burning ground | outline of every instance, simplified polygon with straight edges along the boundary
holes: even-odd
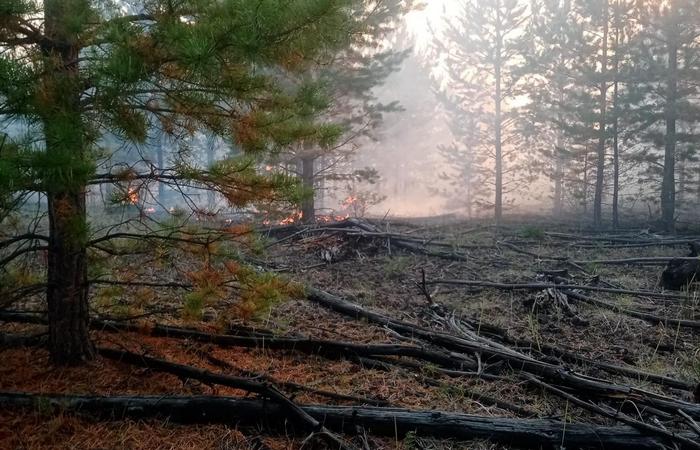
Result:
[[[202,418],[175,413],[172,419],[107,410],[105,405],[82,406],[83,414],[74,415],[71,401],[33,397],[33,408],[3,408],[0,440],[5,448],[294,448],[309,446],[367,448],[466,448],[557,447],[619,448],[625,440],[629,448],[654,448],[661,444],[697,449],[700,414],[697,388],[700,377],[699,297],[696,285],[683,292],[662,292],[658,286],[662,268],[670,258],[684,255],[693,236],[670,238],[637,231],[588,235],[568,228],[512,224],[499,230],[473,223],[348,221],[312,226],[296,224],[266,228],[256,234],[242,228],[235,235],[252,249],[222,266],[217,277],[201,270],[202,252],[190,248],[161,259],[133,251],[104,262],[93,292],[93,335],[102,356],[93,364],[79,368],[53,368],[42,345],[41,300],[33,297],[13,305],[14,315],[4,312],[0,400],[6,405],[22,403],[7,392],[129,398],[132,404],[144,396],[266,399],[271,417],[232,418],[225,423],[189,424]],[[278,274],[266,287],[284,295],[267,295],[264,308],[243,308],[247,282],[265,272]],[[338,410],[308,412],[326,428],[315,428],[295,407],[301,405],[341,405],[354,417],[352,427],[337,425]],[[209,286],[221,288],[214,301],[194,302],[192,293],[205,277]],[[254,272],[241,277],[240,260],[251,264]],[[431,411],[412,423],[406,411]],[[483,418],[490,433],[464,418]],[[387,427],[380,416],[393,417],[394,427]],[[237,405],[255,411],[254,403]],[[451,426],[440,426],[442,416]]]

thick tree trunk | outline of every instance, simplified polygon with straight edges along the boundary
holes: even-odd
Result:
[[[48,197],[49,209],[50,235],[48,253],[48,282],[47,295],[49,326],[49,348],[53,362],[59,364],[77,364],[94,358],[94,349],[90,340],[88,326],[89,316],[86,248],[80,228],[85,226],[85,192],[74,194],[64,193],[49,193]]]
[[[46,57],[45,70],[45,85],[53,87],[51,102],[43,112],[43,121],[47,153],[56,164],[51,169],[57,174],[46,179],[49,221],[48,272],[47,294],[49,329],[49,348],[52,361],[57,364],[77,364],[94,358],[95,352],[89,337],[88,294],[86,244],[87,239],[86,206],[86,153],[80,103],[81,86],[77,62],[80,52],[79,44],[65,44],[80,42],[76,37],[69,34],[70,27],[64,24],[74,12],[61,0],[44,0],[47,41],[41,49]]]
[[[495,64],[494,62],[495,76],[495,125],[494,123],[495,131],[495,217],[496,225],[500,225],[502,221],[503,169],[502,142],[502,44],[502,37],[500,27],[500,3],[497,3],[496,39]]]
[[[607,74],[608,52],[608,35],[609,31],[608,16],[608,0],[604,2],[603,29],[603,35],[601,43],[602,48],[601,63],[601,78],[599,107],[600,109],[599,132],[599,140],[597,152],[596,181],[594,203],[594,225],[596,229],[602,229],[602,203],[604,183],[606,132],[607,88],[607,82],[605,78]]]
[[[677,13],[675,2],[671,2],[672,8],[672,22],[667,36],[668,56],[667,86],[665,111],[666,119],[666,126],[665,147],[662,188],[661,197],[662,219],[665,231],[671,232],[675,230],[675,181],[676,135],[677,110],[676,105],[678,94],[678,40]]]
[[[662,447],[663,438],[652,436],[627,426],[612,427],[541,419],[518,419],[478,416],[437,411],[416,411],[398,408],[392,408],[304,405],[302,410],[334,431],[355,434],[359,426],[375,435],[399,438],[409,433],[440,438],[450,438],[462,440],[487,439],[518,448],[565,448],[608,449],[657,449]],[[296,431],[287,420],[289,413],[283,406],[261,400],[226,397],[99,397],[91,396],[35,395],[16,393],[0,393],[0,405],[4,408],[34,408],[38,405],[45,405],[50,410],[65,411],[110,419],[148,419],[158,417],[167,417],[174,422],[188,424],[215,423],[259,426],[287,433]]]
[[[315,203],[314,180],[314,157],[304,157],[301,159],[302,171],[302,181],[304,188],[310,192],[308,196],[302,201],[302,218],[304,223],[313,223],[315,220]]]

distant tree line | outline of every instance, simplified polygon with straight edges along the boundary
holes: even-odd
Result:
[[[519,198],[537,189],[525,188],[544,178],[550,180],[553,213],[576,212],[590,216],[596,228],[621,226],[621,210],[646,211],[665,231],[673,231],[680,217],[697,217],[700,200],[700,1],[696,0],[460,0],[455,10],[445,14],[444,24],[436,28],[435,39],[429,53],[431,61],[441,61],[434,74],[437,90],[449,113],[455,144],[441,150],[455,169],[446,176],[454,186],[459,186],[466,210],[492,208],[497,222],[514,197]]]

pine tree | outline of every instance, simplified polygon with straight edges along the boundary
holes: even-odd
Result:
[[[631,0],[616,0],[612,2],[577,2],[569,0],[542,0],[533,3],[533,12],[528,34],[533,36],[527,64],[530,102],[528,108],[540,133],[545,133],[549,136],[542,140],[547,160],[553,160],[554,211],[560,211],[566,191],[563,181],[567,179],[576,186],[570,186],[579,198],[587,197],[588,186],[580,187],[582,175],[587,181],[589,161],[595,161],[594,214],[601,221],[604,177],[597,177],[599,173],[605,174],[608,144],[612,140],[613,156],[612,208],[613,226],[619,225],[620,165],[620,143],[625,140],[619,118],[625,114],[626,85],[622,73],[628,63],[627,43],[635,32],[632,17],[635,2]],[[590,158],[589,149],[595,138],[596,158]],[[603,53],[610,67],[603,71]],[[603,39],[607,27],[608,40]],[[554,142],[554,150],[548,150]]]
[[[383,120],[385,114],[399,112],[400,108],[397,102],[385,104],[378,101],[375,95],[375,89],[383,84],[390,75],[398,70],[407,55],[407,51],[395,50],[382,44],[399,26],[402,15],[412,8],[413,0],[392,0],[380,2],[372,9],[358,9],[354,13],[364,25],[362,37],[352,46],[344,49],[334,56],[332,63],[318,68],[303,75],[323,87],[333,101],[318,119],[332,122],[342,127],[342,134],[337,145],[322,147],[311,142],[298,145],[282,158],[284,163],[293,167],[295,175],[299,176],[309,195],[303,199],[301,207],[302,219],[306,222],[314,222],[317,208],[316,197],[326,195],[326,190],[337,187],[338,183],[369,181],[375,181],[377,174],[364,169],[354,170],[351,164],[356,150],[362,139],[371,139]],[[328,188],[319,190],[321,183]]]
[[[642,29],[634,41],[632,63],[628,76],[630,80],[630,108],[629,117],[631,124],[641,137],[645,149],[639,157],[650,165],[648,173],[654,180],[661,175],[662,182],[659,193],[662,224],[666,231],[674,231],[677,212],[676,203],[677,182],[679,173],[677,162],[694,158],[696,145],[700,140],[700,105],[696,102],[700,91],[698,83],[700,43],[697,38],[700,33],[700,3],[696,0],[674,0],[669,2],[644,2],[639,4],[637,12]],[[663,148],[662,155],[656,150]]]
[[[529,102],[523,107],[523,112],[532,124],[529,140],[541,157],[543,173],[552,180],[553,215],[559,216],[563,213],[567,191],[574,189],[566,181],[571,175],[572,163],[579,162],[575,155],[581,153],[576,148],[589,139],[586,126],[580,113],[584,107],[575,109],[570,107],[575,97],[580,101],[575,83],[580,56],[586,52],[583,27],[576,21],[576,12],[569,0],[543,0],[532,3],[532,14],[526,30],[527,35],[531,36],[525,56],[527,61],[523,68],[527,81]]]
[[[328,146],[341,134],[338,125],[319,125],[315,120],[329,103],[314,84],[291,86],[284,79],[305,71],[312,61],[325,61],[362,35],[361,17],[355,14],[365,3],[348,0],[187,0],[176,2],[160,0],[138,3],[128,14],[110,2],[83,0],[4,0],[0,5],[0,119],[5,124],[19,121],[30,130],[25,136],[3,135],[0,153],[0,195],[3,207],[12,207],[29,192],[41,192],[48,200],[49,234],[45,238],[48,255],[47,295],[49,327],[49,346],[53,362],[61,364],[79,363],[93,358],[94,352],[88,333],[88,302],[87,251],[90,231],[85,199],[88,186],[106,182],[138,180],[174,180],[218,191],[236,206],[283,197],[290,187],[289,180],[258,174],[252,160],[300,141]],[[203,130],[229,138],[244,150],[246,156],[220,161],[206,170],[194,168],[183,159],[171,168],[155,168],[147,173],[122,172],[96,173],[104,137],[116,136],[128,142],[144,142],[156,128],[176,139]]]
[[[528,16],[526,3],[516,0],[489,0],[483,1],[463,0],[457,5],[458,11],[454,16],[445,18],[445,31],[435,39],[436,54],[444,63],[447,75],[444,88],[448,95],[458,101],[461,107],[476,119],[476,128],[493,164],[492,174],[488,181],[493,184],[494,201],[493,205],[496,222],[500,224],[503,216],[504,194],[518,188],[523,179],[518,167],[525,159],[518,144],[520,137],[516,127],[517,117],[514,101],[521,93],[519,81],[521,76],[520,66],[524,39],[522,33],[522,28]]]

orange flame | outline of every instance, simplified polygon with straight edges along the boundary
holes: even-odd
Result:
[[[279,222],[279,225],[288,225],[293,224],[297,222],[303,218],[303,212],[299,211],[285,218]]]
[[[127,193],[126,200],[128,204],[134,205],[138,204],[139,198],[139,194],[137,189],[133,187],[129,187]]]

